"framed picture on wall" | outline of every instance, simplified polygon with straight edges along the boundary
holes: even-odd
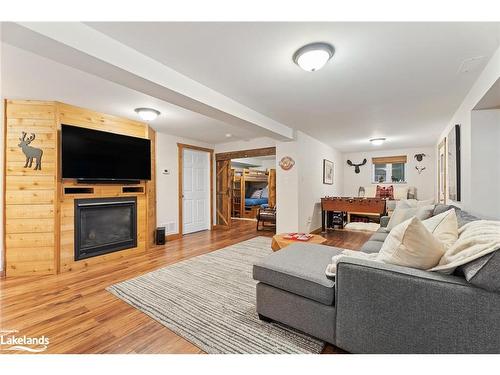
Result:
[[[448,199],[455,201],[461,201],[461,186],[460,182],[461,178],[460,163],[460,125],[455,125],[449,133],[447,138],[448,142],[447,147],[447,154],[448,176]]]
[[[326,184],[333,184],[334,178],[334,166],[333,162],[326,159],[323,159],[323,183]]]
[[[438,202],[446,205],[446,180],[447,182],[446,173],[446,139],[445,137],[438,146]]]

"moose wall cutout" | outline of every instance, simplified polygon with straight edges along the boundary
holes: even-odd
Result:
[[[415,154],[414,157],[418,162],[421,162],[426,155],[425,153],[418,153],[420,154]]]
[[[22,131],[22,136],[19,138],[20,142],[18,145],[22,150],[26,157],[26,162],[23,168],[32,168],[33,159],[37,160],[36,161],[34,170],[41,170],[41,161],[43,153],[41,149],[30,146],[29,145],[36,137],[33,132],[27,139],[26,137],[27,133]]]
[[[349,160],[347,160],[347,164],[350,166],[354,166],[355,168],[355,173],[358,174],[360,173],[360,166],[362,166],[366,164],[367,162],[367,158],[363,159],[362,163],[357,164],[353,163]]]

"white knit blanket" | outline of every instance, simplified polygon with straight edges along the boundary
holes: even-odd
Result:
[[[378,253],[372,253],[370,254],[359,251],[347,250],[343,250],[341,254],[332,257],[332,260],[330,264],[328,264],[325,273],[328,277],[335,277],[337,264],[341,259],[346,257],[371,260],[375,261]]]
[[[438,265],[427,271],[437,271],[448,274],[451,274],[457,267],[472,261],[499,249],[500,249],[500,221],[479,220],[468,223],[458,230],[459,238],[445,253],[440,260]],[[337,264],[342,258],[347,257],[377,261],[378,253],[369,254],[358,251],[345,250],[340,254],[332,257],[332,263],[327,266],[325,272],[328,277],[334,277],[336,273],[336,268]]]
[[[437,271],[449,274],[453,272],[455,268],[479,258],[492,252],[500,248],[500,221],[479,220],[468,223],[459,229],[459,237],[455,244],[450,247],[442,257],[438,265],[428,271]]]

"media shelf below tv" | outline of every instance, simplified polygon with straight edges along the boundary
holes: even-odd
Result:
[[[76,179],[77,183],[80,184],[105,184],[107,185],[111,184],[118,185],[139,185],[141,181],[140,180],[130,179],[88,179],[84,178],[86,179]]]

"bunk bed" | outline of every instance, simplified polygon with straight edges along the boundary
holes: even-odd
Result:
[[[275,206],[275,199],[276,195],[275,190],[275,169],[271,169],[264,171],[260,170],[246,169],[240,171],[232,169],[232,216],[235,217],[255,219],[259,210],[262,205]]]

